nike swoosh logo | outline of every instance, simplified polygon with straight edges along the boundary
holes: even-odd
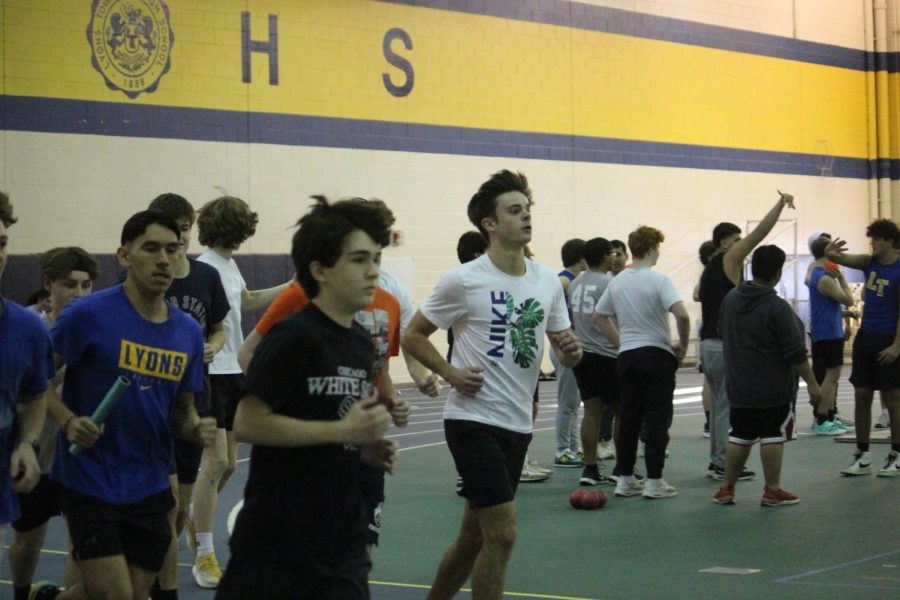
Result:
[[[141,385],[140,387],[140,391],[146,391],[150,390],[152,386],[148,385]]]

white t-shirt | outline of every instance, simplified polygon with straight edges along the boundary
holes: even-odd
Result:
[[[244,340],[241,326],[242,316],[241,309],[243,292],[248,289],[246,283],[233,259],[225,259],[213,250],[208,250],[196,259],[215,268],[219,273],[230,308],[223,322],[225,335],[225,344],[209,365],[209,374],[228,374],[243,373],[237,359],[237,353]]]
[[[526,273],[521,276],[511,276],[496,268],[487,254],[446,273],[440,280],[431,296],[420,308],[424,317],[443,330],[452,327],[454,338],[452,364],[456,367],[480,367],[484,369],[484,385],[474,397],[463,395],[451,388],[444,412],[444,418],[474,421],[489,424],[520,433],[530,433],[532,429],[532,399],[537,383],[546,332],[562,331],[570,327],[563,290],[556,273],[546,267],[526,259]]]
[[[405,285],[384,269],[380,269],[379,274],[379,287],[391,294],[396,298],[400,306],[400,331],[401,335],[404,333],[412,318],[415,312],[410,294]]]
[[[619,353],[648,346],[665,349],[674,355],[671,345],[671,336],[668,317],[669,309],[681,299],[670,278],[663,274],[644,268],[636,269],[629,267],[620,273],[610,282],[595,309],[595,313],[616,317],[619,327],[620,342]]]

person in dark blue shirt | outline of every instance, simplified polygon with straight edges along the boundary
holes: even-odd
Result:
[[[878,476],[889,477],[900,475],[900,360],[900,264],[900,254],[896,248],[900,238],[900,228],[891,219],[879,219],[867,226],[866,235],[870,240],[871,254],[847,254],[844,240],[836,238],[825,248],[825,255],[836,264],[865,271],[865,303],[862,320],[853,344],[853,365],[850,380],[855,390],[855,412],[857,449],[851,465],[842,469],[840,473],[851,476],[872,474],[869,446],[871,421],[871,407],[875,390],[881,390],[882,400],[890,414],[891,428],[891,450],[882,469],[878,472]]]
[[[62,403],[53,412],[67,410],[69,415],[58,440],[51,477],[63,486],[61,501],[71,539],[73,556],[80,566],[81,583],[57,594],[52,585],[38,584],[32,589],[35,598],[80,598],[86,596],[146,597],[152,582],[161,567],[172,536],[166,515],[175,504],[167,473],[172,451],[172,433],[205,446],[214,441],[215,419],[198,417],[194,404],[195,394],[203,390],[203,336],[199,325],[190,317],[167,302],[165,296],[171,284],[179,246],[178,225],[169,217],[157,211],[143,211],[132,216],[124,225],[117,255],[119,263],[128,272],[124,282],[70,304],[62,311],[51,332],[58,365],[66,364]],[[118,377],[126,377],[131,384],[100,427],[89,418]],[[86,449],[77,457],[68,452],[68,445],[74,442]]]
[[[54,374],[50,341],[45,328],[36,314],[8,300],[0,298],[0,551],[3,547],[3,538],[9,523],[17,519],[20,513],[16,493],[30,492],[39,481],[40,469],[37,458],[37,446],[46,413],[46,398],[47,382]],[[9,227],[16,222],[8,196],[0,191],[0,277],[5,269]]]
[[[202,328],[204,343],[204,391],[196,396],[196,409],[201,416],[214,416],[211,409],[208,365],[225,344],[224,321],[230,307],[219,273],[214,267],[188,257],[196,214],[192,205],[182,196],[172,193],[165,193],[156,197],[147,208],[163,212],[174,219],[180,230],[180,248],[178,261],[175,265],[172,284],[166,293],[168,302],[193,317]],[[152,600],[176,600],[178,584],[178,538],[183,528],[187,527],[189,548],[197,549],[196,530],[188,514],[197,480],[205,497],[215,502],[217,495],[217,484],[226,465],[216,460],[217,453],[211,448],[207,451],[196,444],[176,438],[172,463],[170,467],[170,481],[176,493],[177,505],[170,515],[170,522],[173,528],[173,539],[159,578],[151,593]],[[214,563],[215,579],[221,578],[214,552],[204,561]]]

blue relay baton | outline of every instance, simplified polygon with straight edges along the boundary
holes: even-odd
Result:
[[[90,418],[98,426],[102,425],[108,415],[114,407],[125,391],[131,384],[130,380],[123,376],[119,376],[100,403]],[[74,442],[70,444],[69,451],[70,454],[77,457],[83,452],[84,447]]]

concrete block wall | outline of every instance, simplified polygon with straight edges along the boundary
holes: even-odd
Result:
[[[667,233],[659,269],[672,275],[686,301],[700,272],[695,252],[717,222],[760,219],[777,198],[776,189],[796,194],[798,210],[784,215],[798,221],[801,254],[812,229],[833,230],[861,249],[869,216],[864,4],[842,0],[595,0],[577,3],[552,0],[419,1],[133,0],[158,30],[170,26],[173,40],[167,54],[153,53],[169,70],[150,68],[125,91],[114,84],[125,80],[102,58],[110,37],[91,45],[87,33],[109,27],[109,16],[125,6],[117,0],[2,0],[3,60],[0,187],[12,195],[20,220],[12,232],[12,253],[36,253],[58,244],[76,244],[98,254],[114,252],[122,222],[161,191],[177,191],[199,206],[218,195],[217,186],[248,200],[261,217],[258,231],[240,253],[287,253],[292,225],[308,206],[310,194],[378,196],[394,208],[405,245],[387,250],[386,257],[414,260],[414,299],[424,301],[440,274],[455,265],[456,238],[471,227],[464,216],[467,200],[489,173],[504,167],[527,173],[536,196],[534,250],[539,261],[558,267],[560,244],[572,237],[624,238],[637,224],[652,224]],[[277,22],[277,83],[270,82],[274,56],[262,51],[242,52],[242,13],[248,13],[250,47],[264,51],[272,18]],[[834,177],[821,177],[816,166],[824,147],[834,159]],[[793,237],[778,238],[790,253]],[[397,360],[395,378],[405,377]]]

